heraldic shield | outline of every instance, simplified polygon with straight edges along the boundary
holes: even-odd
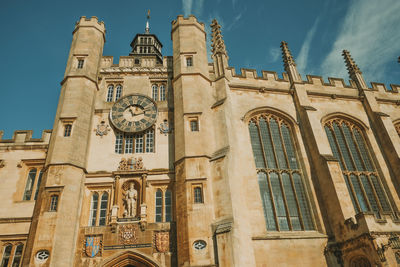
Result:
[[[157,232],[155,236],[155,243],[156,247],[159,252],[164,253],[169,251],[169,233],[167,232]]]
[[[87,256],[91,257],[95,257],[98,253],[100,251],[101,241],[101,237],[99,236],[88,236],[90,237],[86,237],[85,252]]]

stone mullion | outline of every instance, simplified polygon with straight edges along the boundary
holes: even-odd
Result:
[[[285,144],[282,133],[281,129],[282,121],[278,121],[278,123],[279,129],[278,127],[279,134],[281,141],[283,152],[285,156],[285,158],[287,165],[287,169],[291,169],[287,153]]]
[[[276,208],[275,201],[274,197],[271,183],[270,178],[269,172],[267,172],[266,175],[267,175],[267,179],[268,187],[270,191],[270,195],[272,207],[273,208],[274,218],[276,226],[276,230],[279,231],[280,231],[280,228],[277,213]]]

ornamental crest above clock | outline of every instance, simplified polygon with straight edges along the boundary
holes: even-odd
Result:
[[[118,130],[129,133],[134,133],[141,132],[151,127],[156,122],[157,118],[157,107],[155,102],[150,98],[144,95],[138,94],[132,94],[123,97],[116,102],[113,106],[110,113],[110,119],[112,123]]]

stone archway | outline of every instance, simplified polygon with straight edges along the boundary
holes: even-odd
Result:
[[[156,261],[152,259],[137,252],[132,251],[128,251],[120,254],[111,258],[112,259],[106,259],[100,266],[107,267],[158,267],[160,266]]]

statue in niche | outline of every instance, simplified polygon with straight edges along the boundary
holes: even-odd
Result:
[[[134,187],[134,183],[131,183],[130,186],[129,191],[128,189],[125,196],[125,200],[126,208],[124,212],[124,216],[127,217],[132,217],[130,218],[136,217],[137,211],[136,212],[137,204],[136,206],[137,195],[137,191]]]

